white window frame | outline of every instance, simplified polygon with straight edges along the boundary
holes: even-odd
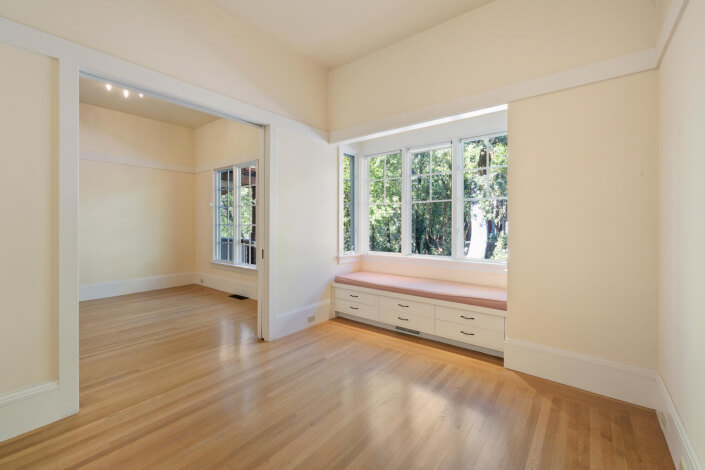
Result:
[[[241,257],[242,244],[240,234],[240,208],[241,204],[240,197],[241,181],[240,170],[249,167],[255,167],[256,172],[259,173],[258,160],[251,160],[246,162],[243,162],[214,169],[212,173],[212,192],[213,196],[212,211],[212,235],[211,239],[212,247],[212,264],[251,271],[257,271],[257,246],[255,241],[255,264],[244,263]],[[233,252],[233,261],[219,259],[218,254],[218,240],[219,236],[218,225],[218,220],[219,216],[218,211],[219,184],[218,177],[219,173],[225,170],[233,170],[233,244],[232,248]],[[258,180],[255,184],[259,195],[260,185]],[[253,206],[258,207],[257,197],[255,197]],[[260,225],[256,222],[252,225],[255,229]]]
[[[487,140],[496,137],[507,135],[506,130],[467,137],[455,137],[451,139],[441,140],[431,144],[408,146],[356,157],[357,190],[356,195],[356,254],[400,259],[454,264],[458,263],[489,266],[502,272],[506,271],[507,261],[478,258],[465,258],[464,253],[463,227],[464,213],[464,170],[463,147],[464,142],[474,140]],[[452,160],[452,230],[453,238],[450,256],[411,254],[411,215],[412,211],[411,190],[411,153],[449,147],[451,148]],[[369,246],[369,159],[398,152],[402,153],[402,208],[401,253],[370,251]],[[342,203],[340,209],[340,223],[342,232]],[[342,165],[339,174],[342,188]],[[342,248],[342,234],[340,247]]]
[[[360,215],[359,217],[360,203],[359,205],[361,187],[360,182],[361,166],[360,161],[362,160],[357,153],[349,150],[339,148],[338,157],[338,170],[339,178],[338,185],[339,189],[338,194],[338,209],[339,213],[338,240],[338,255],[339,259],[350,258],[359,255],[360,251]],[[344,234],[344,178],[343,174],[344,160],[347,155],[353,158],[352,199],[351,206],[353,210],[352,217],[352,221],[353,229],[352,233],[353,239],[353,250],[345,251]]]
[[[404,249],[405,245],[404,239],[406,231],[404,229],[406,223],[404,206],[405,202],[405,187],[407,184],[407,176],[404,163],[405,157],[404,149],[399,148],[391,150],[380,152],[368,155],[361,159],[363,162],[362,168],[363,174],[361,179],[364,183],[363,192],[360,194],[363,201],[361,216],[363,237],[360,245],[363,249],[362,253],[386,256],[400,256],[405,255]],[[401,249],[400,253],[374,251],[369,249],[369,186],[370,182],[369,175],[369,162],[372,158],[400,153],[402,157],[402,167],[401,184],[402,188],[401,203],[401,226]]]

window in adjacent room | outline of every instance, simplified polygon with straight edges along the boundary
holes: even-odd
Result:
[[[369,237],[369,251],[401,253],[402,213],[402,153],[397,152],[372,156],[368,160],[368,193],[369,215],[368,223]]]
[[[257,171],[256,162],[250,162],[215,171],[215,186],[216,190],[214,207],[215,211],[214,242],[214,262],[252,268],[256,267],[256,227]]]

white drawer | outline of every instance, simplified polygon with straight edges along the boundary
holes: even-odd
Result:
[[[485,347],[496,350],[503,350],[504,338],[504,333],[497,331],[463,325],[442,320],[436,320],[435,325],[435,335],[454,340]]]
[[[429,317],[432,321],[434,318],[434,305],[421,302],[407,300],[391,297],[379,296],[379,302],[380,312],[387,312],[397,314],[412,314],[418,316]]]
[[[342,299],[364,304],[376,306],[378,303],[378,295],[348,289],[340,288],[335,288],[335,295],[337,299]]]
[[[434,330],[434,322],[433,317],[424,316],[406,312],[396,312],[389,309],[380,310],[379,317],[380,321],[391,325],[398,326],[425,333],[433,334]]]
[[[356,316],[374,320],[378,320],[378,314],[377,307],[375,306],[350,301],[342,299],[335,299],[335,311]]]
[[[463,310],[444,307],[436,306],[436,319],[474,327],[497,331],[503,334],[505,326],[503,317],[474,312]]]

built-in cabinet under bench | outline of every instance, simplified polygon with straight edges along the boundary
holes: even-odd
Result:
[[[336,277],[334,284],[335,310],[338,315],[354,320],[361,321],[407,333],[502,356],[505,336],[506,300],[506,290],[449,282],[363,272],[358,272]]]

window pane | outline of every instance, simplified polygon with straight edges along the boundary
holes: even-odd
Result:
[[[507,139],[507,135],[491,138],[489,141],[491,155],[490,161],[490,165],[493,166],[507,165],[508,152]]]
[[[387,181],[386,192],[386,198],[385,202],[401,202],[401,190],[402,192],[401,183],[401,179],[393,179]]]
[[[351,181],[347,180],[343,180],[343,195],[344,203],[350,203],[351,201],[352,196],[351,191]]]
[[[370,206],[370,215],[369,230],[370,234],[369,241],[369,247],[371,251],[390,252],[401,253],[401,204],[391,204],[387,205],[374,205]]]
[[[387,165],[386,177],[389,178],[402,177],[402,158],[400,153],[387,155],[386,167]]]
[[[242,243],[249,243],[251,239],[252,226],[248,225],[242,225],[240,229],[241,244]]]
[[[426,201],[430,199],[429,182],[429,176],[421,176],[413,179],[412,182],[412,201]]]
[[[452,198],[452,178],[450,174],[443,175],[432,175],[432,196],[434,200],[443,200]]]
[[[420,203],[412,205],[412,231],[411,235],[412,241],[412,252],[417,254],[443,256],[450,256],[452,244],[452,202],[447,202]]]
[[[343,209],[343,250],[346,252],[353,250],[352,243],[352,232],[351,213],[351,209],[350,205],[346,204]]]
[[[250,176],[250,185],[256,185],[257,183],[257,170],[255,166],[251,166],[245,169],[248,171]]]
[[[501,168],[491,169],[489,172],[489,189],[488,187],[490,197],[507,197],[507,170],[506,166]]]
[[[384,181],[375,181],[370,183],[369,200],[371,204],[375,204],[384,202]]]
[[[476,171],[464,172],[464,195],[465,199],[484,197],[487,181],[486,170],[480,170]]]
[[[384,177],[385,156],[378,156],[380,157],[369,158],[369,176],[370,180],[383,179]]]
[[[463,143],[464,153],[464,169],[475,169],[487,166],[487,158],[486,145],[484,140],[476,140],[474,141],[467,141]]]
[[[451,147],[445,148],[432,151],[432,155],[433,173],[452,173],[452,156]]]
[[[412,175],[430,174],[430,152],[420,152],[418,153],[412,153],[411,158],[411,163]]]
[[[464,203],[464,253],[467,258],[473,258],[503,260],[508,259],[507,240],[507,200],[482,200]]]
[[[349,155],[344,155],[343,160],[343,179],[348,181],[351,177],[351,171],[352,157],[348,156]]]

